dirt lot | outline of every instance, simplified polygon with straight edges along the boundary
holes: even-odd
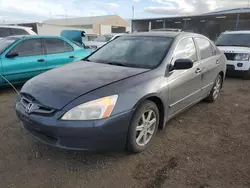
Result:
[[[82,152],[73,152],[65,151],[45,146],[36,141],[27,133],[21,128],[13,110],[14,101],[16,94],[10,89],[0,90],[0,187],[5,188],[82,188],[121,188],[125,187],[130,188],[134,187],[139,188],[172,188],[176,187],[193,188],[250,188],[250,81],[245,81],[238,79],[227,79],[225,83],[224,88],[218,101],[213,104],[202,102],[175,118],[169,123],[164,131],[159,132],[152,145],[146,152],[136,155],[130,155],[126,153],[110,153],[94,154]]]

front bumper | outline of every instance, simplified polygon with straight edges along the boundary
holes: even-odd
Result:
[[[44,143],[52,146],[65,149],[76,150],[105,150],[124,149],[126,144],[126,139],[129,125],[133,112],[133,110],[107,118],[102,120],[88,121],[64,121],[58,120],[59,115],[55,114],[51,117],[32,114],[28,115],[25,111],[24,107],[18,102],[17,102],[15,107],[17,116],[21,121],[22,126],[29,132],[34,136]]]
[[[234,76],[241,77],[245,77],[250,75],[250,69],[248,70],[236,70],[235,66],[233,65],[227,65],[227,76]]]

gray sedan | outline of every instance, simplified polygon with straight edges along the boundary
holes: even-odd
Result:
[[[16,102],[15,109],[23,127],[41,141],[49,145],[66,149],[81,150],[102,150],[127,149],[132,152],[141,152],[149,146],[158,129],[163,129],[167,121],[196,103],[204,99],[213,103],[218,97],[223,84],[226,68],[226,58],[208,38],[198,34],[179,32],[149,32],[124,35],[102,47],[80,62],[71,64],[49,71],[30,80],[22,87],[20,99]]]

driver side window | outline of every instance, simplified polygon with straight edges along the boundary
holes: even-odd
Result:
[[[43,49],[41,39],[28,39],[23,41],[22,41],[15,46],[10,52],[14,52],[18,53],[18,57],[31,56],[35,56],[44,54],[43,53]]]
[[[192,38],[185,38],[180,40],[176,47],[173,55],[173,59],[174,61],[178,59],[189,59],[193,61],[194,62],[198,61],[198,58],[196,48],[194,42]]]

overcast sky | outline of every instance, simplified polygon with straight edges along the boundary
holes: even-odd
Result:
[[[249,0],[0,0],[0,23],[30,21],[41,21],[52,18],[65,18],[66,14],[70,17],[103,15],[108,14],[117,14],[127,19],[132,17],[132,6],[135,6],[135,18],[158,17],[185,14],[196,14],[221,9],[244,7],[248,6]]]

